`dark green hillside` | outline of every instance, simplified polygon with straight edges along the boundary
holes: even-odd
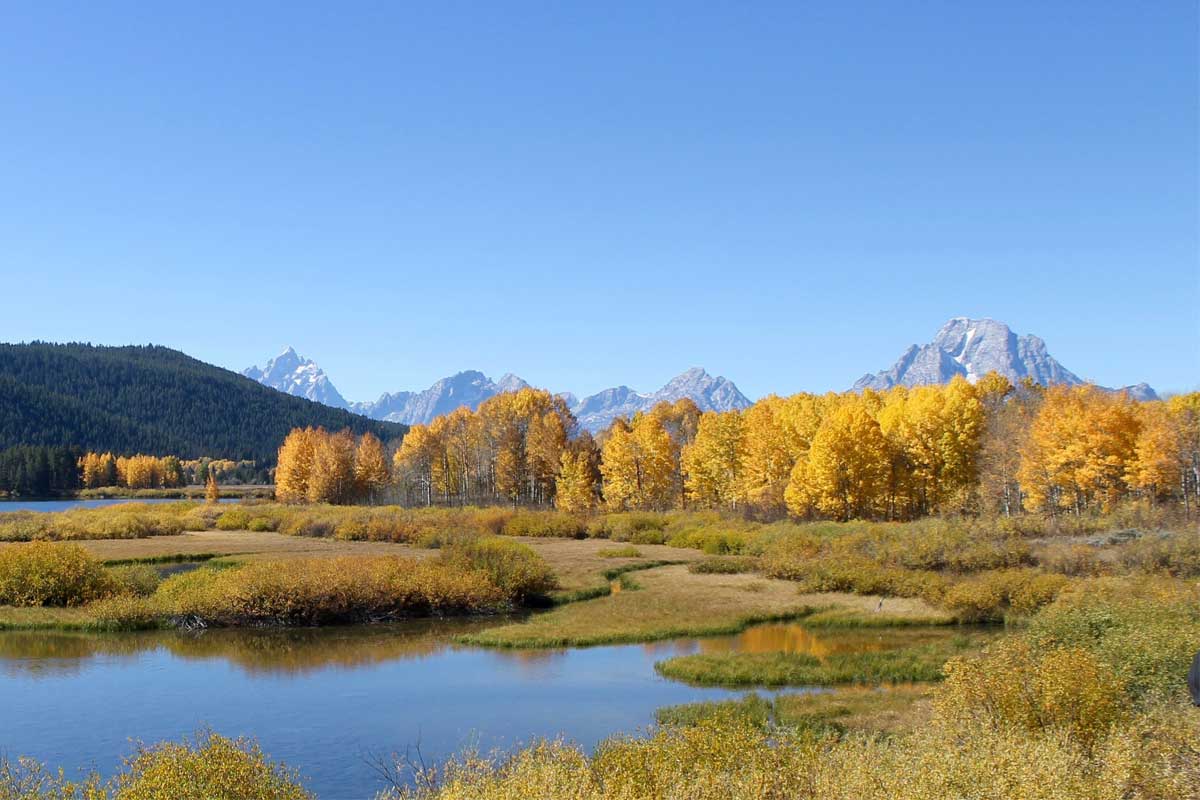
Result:
[[[156,346],[98,347],[89,345],[32,343],[28,344],[0,344],[0,449],[18,445],[71,445],[90,450],[134,453],[174,454],[186,458],[205,456],[273,462],[279,446],[291,428],[312,425],[334,430],[349,428],[356,433],[371,431],[386,442],[404,435],[405,425],[380,422],[276,391],[233,372],[198,361],[178,351]]]

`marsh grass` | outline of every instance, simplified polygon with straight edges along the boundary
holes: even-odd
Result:
[[[892,735],[910,732],[929,720],[931,689],[928,685],[901,685],[879,687],[843,687],[828,691],[763,695],[752,693],[730,700],[700,702],[659,708],[654,716],[659,725],[696,725],[708,722],[744,724],[762,730],[781,729],[813,735],[881,734]]]
[[[533,616],[524,622],[497,627],[461,638],[464,643],[509,648],[584,646],[735,633],[759,622],[800,618],[813,609],[797,601],[793,585],[773,580],[763,592],[747,592],[744,586],[754,580],[750,575],[723,576],[719,578],[690,574],[683,564],[663,566],[635,565],[639,590],[625,591],[566,605]],[[630,570],[622,568],[609,579],[628,579]]]
[[[643,555],[638,548],[631,545],[618,548],[605,548],[598,551],[597,555],[603,558],[639,558]]]
[[[934,643],[879,652],[832,653],[822,658],[802,653],[742,653],[700,654],[678,657],[656,663],[655,670],[665,677],[698,686],[738,687],[743,686],[829,686],[851,684],[869,684],[927,682],[941,679],[943,667],[949,658],[965,651],[970,645],[966,637],[957,637],[948,643]]]

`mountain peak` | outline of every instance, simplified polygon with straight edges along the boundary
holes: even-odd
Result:
[[[262,384],[295,396],[303,397],[336,408],[347,409],[349,405],[316,363],[299,355],[292,346],[288,346],[282,353],[268,361],[262,369],[253,366],[243,370],[241,374]]]
[[[647,411],[662,402],[673,403],[685,398],[692,399],[702,411],[724,411],[748,408],[751,404],[733,382],[722,376],[712,376],[702,367],[693,367],[676,376],[656,392],[649,394],[641,394],[626,386],[610,388],[580,400],[572,409],[581,426],[586,429],[596,431],[605,428],[618,416],[629,416],[640,411]]]
[[[924,345],[910,345],[889,370],[864,375],[851,387],[855,391],[866,389],[886,390],[898,385],[913,386],[945,383],[958,375],[973,383],[988,372],[995,371],[1015,383],[1027,377],[1042,385],[1058,384],[1077,385],[1085,382],[1050,355],[1044,341],[1034,334],[1016,335],[1006,323],[989,318],[954,317],[947,321],[939,330],[932,341]],[[1143,396],[1154,391],[1148,387],[1126,387],[1131,394]]]

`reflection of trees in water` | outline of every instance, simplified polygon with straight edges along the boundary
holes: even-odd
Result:
[[[82,633],[67,633],[36,631],[0,632],[0,672],[7,677],[53,677],[80,674],[90,659],[99,656],[132,660],[140,653],[155,647],[152,637],[140,633],[106,637]],[[98,647],[98,639],[111,639],[107,647]]]
[[[209,630],[192,633],[176,632],[105,634],[22,632],[0,633],[0,664],[5,674],[16,676],[65,675],[81,673],[90,660],[101,657],[123,656],[133,658],[140,654],[161,649],[178,658],[192,660],[223,659],[253,674],[298,674],[330,667],[352,668],[403,659],[429,657],[452,647],[453,637],[496,624],[495,620],[456,621],[425,620],[387,625],[301,629]]]
[[[427,657],[461,647],[452,642],[457,635],[475,632],[498,623],[497,619],[461,620],[422,620],[382,625],[295,629],[216,629],[193,633],[167,632],[104,634],[17,631],[0,633],[0,674],[11,677],[49,677],[81,674],[95,658],[133,660],[145,653],[164,650],[176,658],[192,660],[222,659],[252,674],[301,674],[331,667],[349,668]],[[810,630],[797,623],[761,624],[734,636],[671,640],[640,645],[644,652],[657,659],[696,653],[748,652],[753,653],[785,652],[807,654],[821,659],[835,653],[880,651],[925,644],[964,634],[964,630],[946,628]],[[490,658],[515,664],[523,674],[538,677],[569,652],[564,649],[525,650],[489,650]]]
[[[961,634],[959,630],[942,628],[854,629],[809,629],[798,623],[773,623],[756,626],[732,636],[699,640],[699,651],[708,654],[739,652],[744,653],[768,653],[783,652],[809,655],[821,659],[833,654],[883,651],[921,645],[945,640]]]

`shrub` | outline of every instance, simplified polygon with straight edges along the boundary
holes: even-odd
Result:
[[[151,629],[160,625],[161,617],[153,601],[145,597],[126,594],[122,594],[96,601],[88,606],[87,610],[92,620],[91,627],[108,631],[125,631]]]
[[[115,592],[116,582],[103,565],[78,545],[34,541],[0,548],[0,605],[29,606],[78,606]]]
[[[637,548],[631,545],[617,548],[605,548],[597,551],[597,555],[603,558],[639,558],[643,554]]]
[[[139,748],[112,782],[113,800],[248,800],[310,800],[314,797],[305,790],[295,772],[268,760],[257,744],[245,739],[233,740],[210,732],[199,734],[194,742],[168,743]]]
[[[133,564],[107,568],[113,581],[115,590],[122,593],[145,597],[153,594],[161,581],[158,571],[153,567],[147,564]]]
[[[449,567],[468,570],[480,570],[486,573],[493,584],[501,589],[513,602],[523,602],[531,598],[545,595],[557,585],[552,572],[540,555],[526,545],[495,537],[488,537],[444,549],[439,562]]]
[[[945,666],[946,682],[939,699],[939,710],[950,719],[981,723],[997,731],[1015,725],[1033,731],[1059,730],[1088,747],[1093,746],[1126,712],[1124,705],[1124,685],[1108,666],[1083,648],[1058,648],[1038,653],[1027,641],[1008,639],[990,647],[980,656],[950,660]]]
[[[1127,569],[1140,572],[1163,574],[1183,578],[1200,577],[1200,537],[1194,530],[1186,534],[1163,535],[1143,538],[1122,546],[1118,551],[1119,562]]]
[[[754,572],[762,568],[759,559],[746,557],[718,557],[716,558],[708,558],[689,564],[689,571],[696,574],[738,574]]]
[[[941,603],[964,621],[1002,621],[1010,610],[1020,614],[1031,614],[1041,607],[1051,602],[1070,580],[1062,575],[1042,573],[1032,570],[1001,570],[976,575],[953,584],[946,590]]]
[[[262,532],[275,530],[274,521],[266,517],[257,516],[250,519],[247,525],[247,530],[254,532]]]
[[[1051,604],[1034,617],[1027,636],[1039,649],[1084,648],[1108,665],[1124,684],[1130,700],[1140,705],[1161,701],[1179,704],[1186,702],[1183,678],[1200,643],[1200,610],[1195,589],[1170,581],[1101,578],[1071,585]]]
[[[244,530],[248,527],[250,520],[250,514],[247,510],[240,508],[233,508],[223,512],[216,520],[216,528],[225,531]]]
[[[507,609],[513,601],[482,569],[466,569],[452,564],[389,556],[261,561],[217,571],[207,567],[164,580],[154,598],[164,613],[186,624],[239,625],[254,624],[309,625],[379,621],[409,617],[450,614],[493,613]]]
[[[594,538],[606,538],[621,542],[632,542],[636,544],[663,544],[667,538],[665,532],[668,522],[666,515],[648,512],[625,512],[606,515],[596,518],[588,525],[587,534]]]
[[[585,538],[587,534],[587,524],[581,519],[565,512],[520,512],[513,515],[504,523],[503,534],[510,536],[573,538]]]

